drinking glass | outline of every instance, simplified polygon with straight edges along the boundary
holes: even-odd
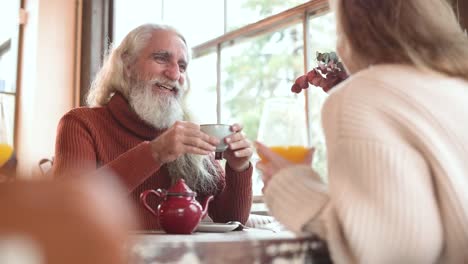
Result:
[[[290,161],[296,163],[302,162],[306,157],[308,150],[308,141],[306,125],[305,110],[302,103],[298,100],[293,98],[274,98],[269,99],[265,102],[258,130],[257,140],[269,147],[273,151]],[[260,156],[263,162],[268,162],[264,157]]]

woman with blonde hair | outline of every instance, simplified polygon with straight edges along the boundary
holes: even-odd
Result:
[[[328,184],[323,183],[320,177],[310,166],[309,159],[298,165],[292,164],[271,151],[260,142],[256,142],[257,151],[271,162],[260,162],[257,166],[263,173],[265,199],[271,213],[288,228],[296,232],[316,232],[327,240],[333,261],[337,263],[468,263],[468,142],[468,40],[459,25],[451,6],[444,0],[331,0],[330,4],[336,15],[338,40],[337,49],[350,77],[333,88],[322,110],[322,118],[328,153]]]

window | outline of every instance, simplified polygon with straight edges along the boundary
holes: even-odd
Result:
[[[211,53],[190,62],[188,73],[190,80],[190,88],[188,96],[188,105],[194,110],[192,114],[195,121],[202,123],[217,123],[217,90],[216,85],[217,81],[216,76],[216,64],[217,58],[215,53]]]
[[[163,23],[173,26],[182,32],[188,43],[191,46],[197,45],[224,33],[223,20],[224,8],[223,1],[217,0],[204,0],[200,1],[180,0],[137,0],[133,1],[123,0],[114,0],[114,41],[116,44],[120,43],[127,33],[134,28],[142,24],[149,23]],[[209,12],[206,11],[209,6]]]
[[[325,142],[321,126],[321,108],[327,96],[321,89],[314,89],[308,88],[308,101],[309,125],[310,123],[309,132],[310,142],[316,149],[314,156],[313,166],[316,171],[326,179],[327,171]],[[315,56],[315,52],[329,52],[335,50],[336,38],[334,16],[331,12],[326,14],[309,19],[309,45],[311,53],[308,63],[310,65],[316,65]]]
[[[19,19],[20,1],[8,1],[0,3],[0,17],[2,22],[2,26],[0,32],[0,142],[14,146],[14,138],[15,118],[16,96],[17,92],[16,88],[17,74],[18,45],[19,29]]]
[[[274,15],[286,10],[307,2],[307,0],[273,0],[268,1],[262,0],[226,0],[226,25],[227,31],[231,31],[266,18],[272,15]]]
[[[302,28],[299,23],[285,28],[279,29],[273,32],[261,35],[239,44],[224,48],[221,53],[221,100],[222,104],[221,113],[221,122],[230,124],[236,122],[243,124],[246,136],[251,140],[255,140],[256,138],[263,107],[266,100],[273,97],[298,97],[291,93],[289,87],[303,71],[302,36]],[[254,194],[260,195],[263,184],[254,169]],[[260,160],[254,152],[253,164]]]
[[[263,104],[268,98],[281,97],[295,98],[303,102],[309,118],[303,120],[308,126],[310,141],[317,149],[313,166],[322,176],[326,178],[326,160],[324,139],[321,131],[320,110],[327,95],[319,89],[311,88],[300,94],[294,94],[289,90],[295,79],[315,66],[315,51],[323,52],[335,49],[335,25],[333,15],[328,12],[328,3],[324,0],[303,1],[299,0],[281,1],[257,0],[229,0],[221,1],[217,0],[195,1],[165,1],[147,1],[156,3],[151,16],[146,17],[145,23],[149,22],[170,24],[178,28],[187,39],[188,43],[193,43],[193,57],[188,69],[192,91],[189,97],[189,102],[201,123],[212,123],[218,121],[226,123],[239,122],[244,125],[244,132],[251,141],[256,139]],[[126,20],[129,15],[121,14],[125,1],[116,0],[115,23],[114,34],[118,43],[130,29],[142,23],[143,11],[138,23],[131,24],[134,20]],[[262,181],[255,171],[254,180],[254,195],[261,195]],[[194,10],[204,10],[207,5],[214,8],[208,15]],[[142,5],[140,9],[148,9]],[[253,162],[259,159],[255,156]],[[188,7],[181,10],[181,6]]]

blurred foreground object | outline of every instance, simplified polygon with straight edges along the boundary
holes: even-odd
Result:
[[[15,177],[14,176],[16,172],[16,167],[17,163],[16,156],[13,149],[10,145],[4,143],[0,143],[0,183],[6,181],[10,180]]]
[[[124,248],[128,242],[128,230],[134,228],[133,213],[120,187],[104,177],[99,180],[83,180],[52,182],[41,181],[35,182],[23,182],[19,181],[0,184],[0,209],[2,213],[0,220],[0,262],[7,260],[12,263],[46,263],[50,264],[61,263],[128,263],[127,253]]]

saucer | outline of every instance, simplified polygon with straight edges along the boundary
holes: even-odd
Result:
[[[206,222],[202,222],[196,227],[195,232],[212,232],[219,233],[228,232],[232,231],[238,227],[239,227],[239,224],[234,224],[216,223]]]

